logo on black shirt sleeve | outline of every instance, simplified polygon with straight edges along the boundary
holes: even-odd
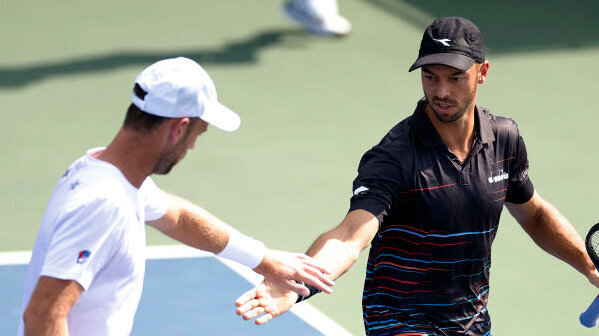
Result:
[[[359,187],[358,188],[354,190],[354,195],[356,196],[365,191],[367,191],[370,189],[364,186],[361,186]]]

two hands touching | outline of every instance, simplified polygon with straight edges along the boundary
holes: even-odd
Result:
[[[311,293],[305,285],[310,285],[326,293],[332,293],[330,286],[334,286],[334,282],[329,277],[330,271],[320,264],[315,260],[307,255],[274,250],[267,250],[262,261],[254,270],[256,272],[264,276],[265,280],[285,290],[293,291],[299,295],[307,296]]]
[[[282,282],[280,277],[270,277],[260,271],[261,265],[254,270],[265,276],[265,281],[253,289],[241,295],[235,302],[237,308],[236,313],[246,320],[257,318],[255,323],[259,325],[264,324],[289,310],[296,302],[299,296],[309,297],[309,290],[297,282],[302,282],[326,293],[332,292],[329,286],[333,285],[332,279],[336,279],[348,270],[356,261],[361,251],[369,245],[379,228],[378,218],[364,210],[353,210],[347,214],[343,221],[336,227],[318,237],[308,250],[307,254],[315,256],[317,260],[300,254],[286,254],[295,258],[295,266],[272,269],[281,272],[287,273]],[[286,255],[285,254],[274,253],[275,258]]]
[[[270,250],[266,253],[263,262],[253,270],[265,277],[264,282],[241,295],[235,302],[237,308],[236,313],[244,318],[245,321],[258,317],[255,322],[258,326],[264,324],[289,310],[296,302],[300,295],[305,297],[309,296],[310,291],[305,285],[309,285],[328,294],[332,293],[331,286],[335,283],[329,278],[330,272],[312,258],[303,254]]]

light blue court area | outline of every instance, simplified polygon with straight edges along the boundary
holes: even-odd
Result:
[[[349,333],[306,302],[297,305],[288,313],[262,326],[256,326],[252,322],[244,321],[235,314],[234,300],[242,293],[252,288],[254,283],[259,283],[260,277],[248,269],[231,262],[181,246],[158,246],[148,248],[148,259],[146,267],[146,276],[143,293],[135,319],[132,335],[143,336],[158,335],[162,336],[221,335],[225,336],[248,335],[276,335],[299,336],[320,335],[343,336]],[[30,254],[25,252],[0,253],[0,328],[2,335],[16,335],[20,316],[22,290]]]

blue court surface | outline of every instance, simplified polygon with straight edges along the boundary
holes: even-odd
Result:
[[[244,321],[235,314],[234,302],[237,297],[261,281],[261,277],[245,267],[184,246],[154,246],[147,249],[148,260],[146,267],[146,275],[143,293],[135,319],[132,335],[168,335],[172,336],[207,335],[276,335],[297,336],[321,335],[342,336],[350,334],[345,330],[306,302],[294,306],[291,311],[262,326],[257,326],[251,321]],[[21,299],[30,253],[26,252],[0,253],[0,330],[2,335],[16,335],[21,307]]]

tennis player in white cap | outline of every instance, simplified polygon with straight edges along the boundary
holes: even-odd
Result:
[[[208,74],[195,61],[181,57],[155,62],[139,74],[134,87],[132,101],[121,129],[107,147],[91,149],[69,167],[59,180],[48,203],[33,250],[23,297],[23,318],[20,324],[19,335],[129,335],[142,290],[145,266],[145,224],[153,226],[165,234],[188,245],[242,263],[268,279],[300,294],[310,293],[303,283],[315,286],[329,293],[333,282],[326,277],[328,272],[305,255],[269,250],[261,243],[235,230],[199,207],[160,190],[151,179],[151,174],[166,174],[193,148],[197,137],[206,131],[209,124],[226,131],[235,131],[240,125],[240,116],[218,102],[215,87]]]

